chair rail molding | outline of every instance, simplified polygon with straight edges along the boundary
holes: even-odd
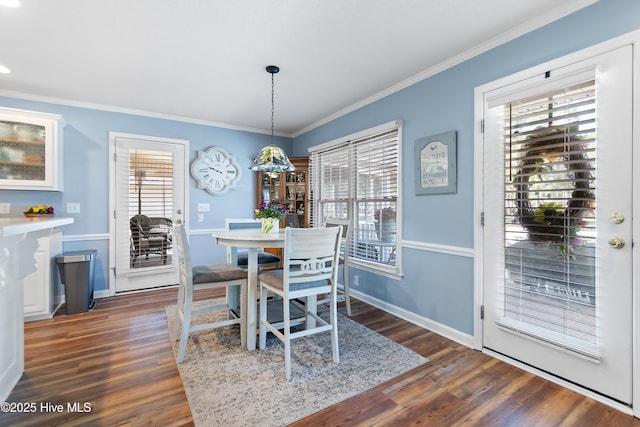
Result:
[[[402,247],[405,248],[417,249],[417,250],[433,252],[452,255],[471,258],[475,258],[475,249],[457,246],[437,244],[436,243],[420,242],[418,241],[402,240]]]

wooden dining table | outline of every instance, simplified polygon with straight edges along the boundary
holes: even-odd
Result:
[[[231,259],[227,261],[233,263],[237,263],[237,249],[248,249],[248,255],[247,271],[248,275],[248,288],[246,304],[247,347],[250,352],[256,349],[256,334],[249,331],[257,331],[257,305],[259,293],[258,290],[258,252],[263,248],[284,248],[285,234],[284,230],[270,233],[263,233],[261,229],[236,229],[234,230],[225,230],[213,233],[213,236],[217,244],[226,246],[231,248]],[[233,301],[229,301],[230,305],[233,305]]]

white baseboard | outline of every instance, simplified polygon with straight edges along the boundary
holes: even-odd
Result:
[[[350,289],[351,296],[402,319],[431,331],[446,338],[474,349],[473,344],[474,340],[473,336],[461,332],[445,325],[423,317],[404,309],[388,303],[352,289]]]

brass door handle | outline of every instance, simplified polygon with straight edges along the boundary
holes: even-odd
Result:
[[[625,218],[623,214],[618,212],[614,213],[609,216],[609,222],[613,224],[621,224],[624,220]]]
[[[618,237],[614,237],[608,241],[609,246],[614,249],[620,249],[624,247],[625,246],[625,242],[624,239]]]

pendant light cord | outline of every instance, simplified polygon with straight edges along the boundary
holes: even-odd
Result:
[[[275,86],[274,81],[274,74],[279,72],[279,67],[274,65],[270,65],[266,67],[266,71],[270,73],[272,81],[271,88],[271,145],[274,146],[274,113],[275,109],[274,104],[274,96],[275,92],[274,87]]]
[[[274,143],[274,73],[271,73],[272,84],[271,91],[271,145],[275,144]]]

